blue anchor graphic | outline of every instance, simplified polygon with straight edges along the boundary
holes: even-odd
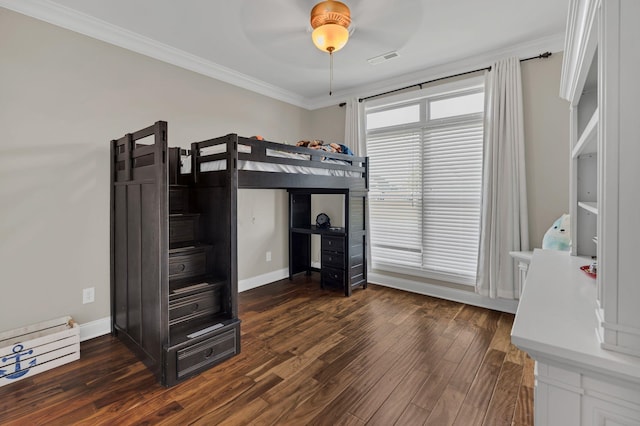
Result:
[[[3,377],[9,379],[17,379],[27,374],[30,368],[36,365],[36,358],[32,359],[29,363],[29,367],[21,371],[20,357],[33,354],[33,349],[23,352],[21,351],[25,348],[20,344],[14,345],[13,351],[14,355],[7,356],[2,358],[2,362],[4,363],[13,358],[15,358],[14,371],[13,373],[7,374]],[[4,375],[8,371],[0,369],[0,376]]]

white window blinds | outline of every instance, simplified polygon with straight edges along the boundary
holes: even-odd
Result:
[[[479,238],[481,181],[482,177],[482,152],[483,128],[481,120],[471,120],[466,122],[451,124],[426,130],[424,135],[423,146],[424,165],[423,170],[424,209],[423,226],[423,268],[459,279],[454,281],[475,284]]]
[[[422,267],[422,162],[421,149],[422,131],[405,131],[388,133],[367,137],[367,153],[369,157],[370,170],[376,170],[370,177],[370,190],[369,194],[372,252],[372,258],[379,262],[416,267]]]
[[[432,97],[426,96],[421,101],[421,120],[417,123],[408,120],[403,124],[382,128],[376,124],[373,128],[367,126],[367,154],[370,160],[370,226],[372,263],[374,268],[423,276],[464,284],[475,285],[480,217],[483,140],[483,114],[475,109],[470,112],[467,104],[458,116],[454,111],[444,118],[429,119],[430,102],[438,102],[456,97],[474,99],[484,91],[476,86],[473,90],[446,94],[439,93]],[[384,112],[403,108],[401,104],[396,107],[387,105],[372,108],[379,119]]]

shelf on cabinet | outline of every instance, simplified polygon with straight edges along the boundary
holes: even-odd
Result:
[[[596,108],[592,116],[578,140],[572,151],[572,158],[576,158],[582,154],[595,153],[597,152],[597,137],[598,119],[599,115],[598,108]]]
[[[597,215],[598,211],[597,202],[578,202],[578,206],[587,211]]]

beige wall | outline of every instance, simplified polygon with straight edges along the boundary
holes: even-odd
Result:
[[[336,99],[336,105],[311,111],[312,119],[310,123],[310,134],[312,139],[320,139],[328,143],[343,143],[345,131],[345,108],[338,105],[339,101]]]
[[[168,122],[170,146],[188,146],[191,142],[235,132],[247,136],[259,134],[271,140],[292,142],[309,137],[312,112],[226,84],[0,8],[0,195],[0,286],[3,304],[0,310],[0,331],[69,314],[81,324],[109,316],[109,141],[162,119]],[[288,267],[286,192],[241,190],[239,196],[239,278],[244,279]],[[86,287],[95,287],[96,303],[82,305],[82,290]],[[273,258],[269,264],[265,259],[265,250],[271,250]]]
[[[109,141],[159,120],[168,120],[170,146],[187,146],[192,142],[233,132],[247,136],[259,134],[270,140],[290,142],[315,138],[341,143],[344,133],[344,109],[334,106],[310,112],[110,45],[0,8],[0,205],[0,288],[4,304],[0,312],[0,331],[69,314],[82,324],[109,316]],[[539,246],[545,229],[568,206],[568,107],[557,97],[561,57],[555,54],[550,60],[523,63],[527,172],[532,245]],[[239,279],[245,279],[287,268],[287,200],[285,191],[241,190],[239,196]],[[334,218],[340,214],[341,202],[320,197],[314,201],[314,211],[327,211]],[[96,287],[96,303],[81,304],[82,288]],[[272,262],[266,262],[265,252],[272,251]]]
[[[569,203],[569,168],[570,160],[569,137],[569,103],[559,97],[559,90],[562,62],[562,53],[557,53],[544,60],[533,60],[522,63],[522,77],[524,108],[525,148],[529,228],[531,248],[540,248],[544,234],[554,221],[564,213],[568,213]]]

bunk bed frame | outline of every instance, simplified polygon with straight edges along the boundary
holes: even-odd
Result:
[[[288,189],[324,189],[328,188],[366,191],[368,187],[367,158],[288,145],[242,137],[235,134],[228,135],[191,144],[192,170],[195,170],[194,177],[196,182],[203,180],[215,185],[222,183],[231,182],[235,188]],[[307,167],[324,170],[343,171],[348,176],[328,176],[313,174],[286,173],[243,170],[238,166],[240,161]],[[202,165],[214,161],[226,161],[225,170],[214,171],[199,171]],[[220,153],[207,155],[204,151],[209,147],[224,147]],[[281,157],[272,153],[300,154],[300,158]],[[241,146],[250,147],[250,153],[239,150]],[[340,160],[330,163],[325,160]]]
[[[322,285],[341,287],[348,297],[354,287],[367,285],[365,248],[368,175],[366,158],[326,152],[240,137],[232,134],[191,144],[191,151],[167,147],[167,122],[160,122],[111,142],[111,298],[112,332],[131,348],[165,386],[171,386],[240,353],[240,323],[237,304],[237,204],[239,188],[288,189],[290,205],[289,225],[290,277],[300,272],[311,272],[311,234],[321,234],[323,255]],[[320,229],[311,225],[311,194],[342,194],[345,198],[345,225],[337,230]],[[242,162],[293,167],[306,167],[341,176],[243,170]],[[188,155],[191,172],[180,172]],[[339,258],[324,268],[325,252],[328,259]],[[206,169],[213,162],[219,166],[217,170]]]

